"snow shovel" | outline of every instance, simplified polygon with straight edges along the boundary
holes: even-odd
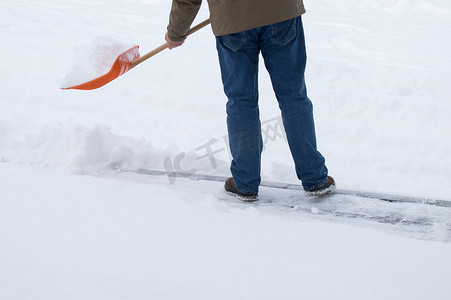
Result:
[[[146,54],[140,57],[139,50],[138,51],[139,46],[135,46],[119,55],[113,64],[109,72],[104,75],[92,80],[82,84],[70,87],[66,87],[61,89],[67,90],[67,89],[90,90],[96,89],[103,86],[108,83],[112,81],[146,60],[167,48],[167,44],[164,44]],[[204,21],[193,27],[188,31],[187,36],[210,24],[210,20],[208,19]]]

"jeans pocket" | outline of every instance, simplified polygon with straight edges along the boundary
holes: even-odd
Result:
[[[222,38],[224,45],[231,50],[235,52],[239,50],[245,43],[246,41],[246,37],[245,32],[239,32],[233,34],[223,35]]]
[[[284,46],[291,42],[291,41],[295,39],[297,31],[296,29],[297,19],[298,18],[294,18],[289,20],[280,22],[275,24],[271,25],[272,29],[272,36],[271,41],[276,44]]]

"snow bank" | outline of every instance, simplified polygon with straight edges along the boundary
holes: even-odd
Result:
[[[105,169],[116,169],[146,167],[161,168],[163,160],[171,152],[156,149],[143,139],[138,140],[131,137],[119,136],[112,133],[110,128],[104,127],[99,125],[91,128],[59,124],[55,125],[44,125],[29,127],[21,127],[17,124],[5,132],[0,132],[0,144],[3,148],[0,152],[0,160],[4,162],[20,162],[43,167],[49,167],[64,170],[77,174],[95,173]]]
[[[171,172],[176,171],[181,171],[188,166],[195,172],[209,172],[215,169],[208,160],[199,161],[198,156],[193,152],[181,152],[174,146],[163,149],[155,147],[144,138],[138,139],[133,137],[114,134],[109,127],[98,125],[91,127],[75,125],[52,124],[28,126],[17,123],[4,124],[0,123],[6,131],[0,130],[0,161],[7,162],[23,163],[62,170],[74,174],[97,174],[111,170],[137,170],[141,168],[154,169]],[[219,160],[215,164],[220,164],[223,169],[227,162]]]

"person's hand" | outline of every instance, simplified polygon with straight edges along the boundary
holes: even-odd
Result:
[[[183,41],[176,42],[178,41],[173,41],[169,38],[167,32],[165,35],[165,38],[168,48],[171,50],[182,45],[184,43],[184,39]]]

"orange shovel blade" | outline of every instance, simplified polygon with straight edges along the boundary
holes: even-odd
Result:
[[[115,61],[109,72],[104,75],[92,80],[82,84],[70,87],[61,88],[65,90],[70,89],[87,90],[91,90],[99,88],[112,81],[123,74],[127,72],[130,68],[130,64],[136,60],[140,57],[139,50],[138,51],[139,46],[135,46],[119,55]]]

